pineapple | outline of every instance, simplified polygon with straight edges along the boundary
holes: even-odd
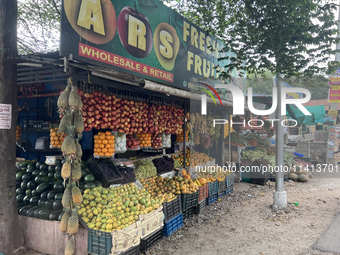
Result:
[[[73,185],[72,192],[72,200],[75,204],[80,205],[82,203],[83,199],[80,189],[75,185]]]
[[[77,208],[73,208],[75,209],[72,209],[72,214],[68,221],[67,230],[68,233],[72,235],[73,234],[74,234],[78,231],[79,225],[78,213],[76,212],[78,212]]]
[[[69,178],[71,177],[71,165],[68,161],[64,163],[62,167],[61,174],[61,175],[64,180],[64,187],[65,185],[65,181]]]
[[[71,206],[71,189],[70,184],[67,184],[62,199],[62,204],[64,208],[70,208]]]
[[[60,231],[64,232],[65,234],[67,230],[67,227],[68,221],[71,215],[70,213],[70,209],[66,209],[66,210],[61,219],[60,226]]]
[[[75,140],[73,136],[74,135],[67,135],[64,140],[62,145],[61,149],[64,155],[70,155],[72,158],[72,155],[75,155],[76,151],[76,147]]]
[[[79,112],[78,111],[75,115],[74,121],[75,129],[76,134],[81,135],[84,130],[84,121],[81,113]]]
[[[66,113],[62,118],[59,126],[59,132],[61,132],[63,134],[67,134],[67,132],[70,125],[71,127],[71,114]]]
[[[80,111],[82,109],[83,105],[83,104],[80,97],[77,92],[77,88],[76,86],[72,86],[69,95],[69,100],[68,102],[71,109],[71,110],[76,111]]]
[[[71,168],[72,169],[71,174],[72,181],[77,181],[81,178],[82,174],[81,170],[81,166],[78,160],[74,160],[72,163]]]
[[[80,146],[79,141],[77,141],[76,144],[76,158],[78,158],[80,160],[82,157],[83,153],[81,145]]]
[[[69,95],[71,88],[71,86],[69,85],[67,85],[66,89],[62,92],[58,99],[57,103],[58,107],[61,112],[65,110],[69,106],[68,103],[69,99]]]
[[[68,242],[65,250],[65,255],[73,255],[75,252],[75,244],[73,240],[72,241],[72,237]]]

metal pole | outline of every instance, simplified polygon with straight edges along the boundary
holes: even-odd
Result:
[[[308,127],[308,132],[309,130],[308,135],[309,135],[308,137],[309,139],[308,138],[309,144],[308,153],[308,157],[310,157],[310,135],[311,133],[310,126],[306,126]]]
[[[276,119],[278,119],[276,127],[276,164],[280,169],[281,170],[276,173],[276,176],[275,191],[280,192],[284,191],[284,173],[282,168],[284,163],[284,129],[281,123],[283,119],[282,115],[281,114],[281,94],[282,82],[280,78],[280,74],[276,74],[276,86],[278,91],[277,96],[278,94],[276,117],[277,115]]]

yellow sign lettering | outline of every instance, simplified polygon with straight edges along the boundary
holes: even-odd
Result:
[[[170,59],[173,57],[173,49],[170,43],[173,43],[173,38],[171,34],[168,31],[162,30],[160,32],[160,41],[161,41],[163,45],[160,45],[160,52],[163,56],[164,57]]]
[[[187,36],[188,38],[189,34],[190,25],[186,22],[184,20],[183,25],[183,41],[186,42],[187,42]]]
[[[105,36],[105,30],[104,26],[103,15],[101,5],[101,1],[99,0],[82,0],[80,9],[77,22],[77,25],[84,28],[88,30],[91,30],[91,25],[92,27],[94,32],[95,32],[104,36]]]
[[[135,47],[140,49],[146,51],[146,27],[144,23],[138,19],[130,15],[129,14],[128,27],[128,44]]]

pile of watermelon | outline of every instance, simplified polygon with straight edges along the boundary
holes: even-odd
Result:
[[[16,193],[17,207],[19,215],[38,218],[46,220],[60,220],[63,213],[63,207],[61,202],[64,190],[64,182],[61,176],[61,172],[63,161],[59,160],[55,160],[55,165],[47,165],[43,162],[36,162],[32,163],[28,162],[22,162],[17,165],[16,180]],[[87,169],[86,162],[82,162],[82,177],[79,183],[79,187],[82,192],[86,189],[90,189],[101,186],[100,182],[95,180],[95,178]]]

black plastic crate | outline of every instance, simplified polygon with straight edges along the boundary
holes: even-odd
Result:
[[[111,233],[101,231],[92,229],[88,229],[88,253],[92,255],[107,255],[111,253],[112,245],[112,238]]]
[[[222,193],[226,191],[227,188],[225,180],[223,181],[219,181],[218,184],[218,193]]]
[[[218,193],[218,181],[214,181],[216,182],[211,182],[207,183],[209,184],[209,196],[210,196],[214,195]]]
[[[162,232],[162,228],[159,229],[159,230],[153,233],[142,239],[141,238],[140,247],[140,251],[143,253],[145,253],[148,249],[154,245],[163,238]]]
[[[174,232],[183,226],[183,217],[182,213],[169,220],[166,224],[164,224],[162,231],[162,235],[167,237],[171,236]]]
[[[198,202],[198,191],[192,194],[183,194],[181,195],[182,201],[182,211],[184,211],[193,207],[197,206]]]
[[[195,213],[196,207],[191,207],[193,208],[187,209],[188,210],[182,212],[183,216],[183,220],[193,217],[193,216]]]
[[[198,204],[195,208],[195,214],[197,215],[204,211],[206,207],[207,203],[207,199],[208,198],[204,199],[198,203]]]
[[[133,247],[132,247],[125,251],[125,252],[119,254],[122,255],[140,255],[140,245],[138,245]],[[112,252],[108,253],[111,254],[111,253]]]
[[[182,204],[181,195],[177,195],[179,196],[175,199],[169,202],[164,202],[163,205],[164,220],[165,224],[167,222],[174,217],[182,212]]]
[[[120,182],[123,178],[123,177],[120,172],[110,159],[95,159],[91,156],[87,161],[87,165],[94,176],[101,182],[103,187],[108,187],[112,184],[116,184]],[[109,176],[98,166],[98,162],[104,162],[111,170],[116,176]]]
[[[207,205],[209,205],[217,201],[217,194],[210,196],[207,198]]]

